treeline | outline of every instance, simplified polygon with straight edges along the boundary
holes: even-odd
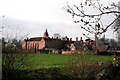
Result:
[[[2,45],[2,52],[3,54],[12,53],[18,53],[17,49],[18,51],[18,49],[22,49],[22,41],[20,39],[19,41],[15,39],[11,40],[7,40],[4,38],[1,39]]]

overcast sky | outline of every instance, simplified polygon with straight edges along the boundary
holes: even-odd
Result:
[[[27,31],[29,33],[29,37],[39,37],[43,36],[45,29],[48,29],[48,34],[49,32],[50,37],[53,36],[54,33],[58,33],[62,35],[62,36],[66,36],[71,37],[74,39],[77,37],[83,37],[85,39],[82,34],[85,33],[84,30],[81,29],[79,25],[74,23],[72,18],[71,15],[66,12],[62,9],[65,5],[66,7],[66,2],[67,2],[72,5],[73,4],[77,4],[81,2],[79,1],[85,1],[83,0],[0,0],[0,16],[2,24],[2,25],[6,27],[9,26],[9,28],[13,29],[19,26],[23,31]],[[115,34],[111,33],[112,30],[110,28],[109,30],[106,34],[108,38],[115,38]],[[113,0],[105,0],[107,1],[103,3],[110,2],[112,2]],[[108,18],[109,19],[104,19],[106,22],[110,19]],[[117,2],[120,0],[114,0],[115,1],[113,2]],[[5,16],[3,19],[2,16],[5,15]]]

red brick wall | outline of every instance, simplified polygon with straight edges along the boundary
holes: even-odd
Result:
[[[45,41],[42,37],[41,41],[27,41],[27,49],[35,49],[36,46],[36,49],[43,49],[45,46]],[[22,42],[22,49],[26,49],[26,41],[24,39]]]
[[[22,49],[26,49],[26,41],[24,39],[22,42]]]
[[[45,46],[45,41],[31,41],[26,44],[28,44],[27,49],[35,48],[38,49],[43,49]]]
[[[43,49],[45,46],[45,39],[44,41],[43,37],[39,43],[39,49]]]

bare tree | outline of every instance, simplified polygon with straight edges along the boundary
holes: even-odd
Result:
[[[14,27],[10,26],[6,26],[2,24],[2,29],[1,27],[2,35],[2,41],[1,39],[2,43],[2,53],[4,53],[6,54],[3,54],[1,60],[2,58],[2,64],[1,63],[0,65],[2,65],[2,78],[4,80],[8,80],[12,78],[16,73],[17,75],[17,70],[21,68],[23,68],[24,64],[23,66],[24,62],[24,58],[28,55],[23,54],[17,55],[19,54],[9,54],[12,53],[16,53],[17,51],[18,46],[19,48],[21,47],[21,43],[22,39],[26,38],[28,35],[28,33],[23,31],[19,26]],[[7,24],[7,22],[4,22],[4,24]]]
[[[58,39],[65,40],[69,40],[69,39],[66,35],[65,37],[60,35],[59,33],[55,33],[53,37],[53,38]]]
[[[87,0],[83,3],[78,4],[80,5],[74,5],[72,6],[67,3],[67,6],[62,8],[72,15],[72,18],[76,20],[73,21],[76,23],[80,23],[81,28],[86,31],[90,34],[93,34],[95,38],[96,43],[98,42],[98,38],[100,38],[102,34],[105,34],[103,33],[107,32],[108,28],[112,26],[120,17],[119,13],[120,13],[117,8],[119,7],[119,5],[114,3],[114,2],[107,5],[101,4],[103,3],[99,1],[101,0],[97,1],[99,0]],[[105,24],[104,26],[103,22],[104,24],[103,20],[104,16],[111,16],[113,17],[113,21],[109,22],[109,24]],[[113,29],[115,30],[113,31],[116,31],[117,33],[118,29],[115,25]],[[91,12],[89,11],[88,13],[87,9],[91,9],[92,10]],[[77,21],[76,19],[77,17]]]
[[[59,33],[55,33],[53,37],[53,38],[57,39],[61,39],[61,35]]]
[[[117,46],[117,42],[113,39],[109,39],[111,40],[109,42],[111,46]]]
[[[116,23],[115,25],[117,30],[118,29],[117,33],[118,45],[119,47],[120,45],[120,18],[119,18]],[[118,6],[118,11],[120,11],[120,6]],[[118,5],[120,5],[120,1],[119,0]],[[119,13],[119,15],[120,15],[120,14]]]
[[[23,47],[22,46],[22,40],[28,36],[28,32],[23,31],[18,24],[16,27],[9,26],[11,25],[5,26],[2,24],[2,52],[5,53],[14,53],[12,52],[16,53],[16,49],[19,48]],[[4,24],[7,24],[5,21]]]
[[[16,53],[17,48],[21,49],[22,47],[22,40],[28,36],[28,34],[23,32],[24,31],[20,31],[18,28],[14,30],[5,29],[4,27],[3,31],[5,31],[5,33],[3,32],[2,42],[3,44],[2,49],[3,47],[3,53],[14,53],[12,52]]]

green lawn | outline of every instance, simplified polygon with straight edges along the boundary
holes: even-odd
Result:
[[[28,54],[28,55],[29,56],[25,57],[24,61],[25,59],[25,66],[24,64],[26,70],[27,69],[36,69],[43,68],[58,67],[65,66],[69,60],[71,60],[73,57],[73,55],[68,55],[54,54],[45,54],[33,53],[31,54],[32,53]]]
[[[27,55],[24,59],[25,62],[24,66],[26,67],[23,69],[32,69],[30,70],[35,69],[45,68],[56,67],[62,67],[68,65],[70,63],[71,63],[72,60],[84,62],[84,61],[91,62],[100,62],[109,61],[113,61],[113,56],[107,56],[93,55],[67,55],[63,54],[65,55],[61,54],[44,54],[34,53],[31,53],[27,54]]]
[[[13,79],[30,80],[38,80],[42,79],[47,80],[49,79],[54,80],[61,78],[66,78],[66,80],[77,78],[86,78],[90,77],[95,78],[97,77],[97,74],[101,74],[101,73],[105,74],[106,72],[105,73],[104,69],[111,71],[109,65],[111,65],[111,63],[109,64],[109,61],[113,61],[113,56],[109,56],[95,55],[72,55],[54,54],[36,53],[25,53],[23,54],[5,54],[1,55],[3,56],[2,65],[3,63],[3,72],[2,72],[4,76],[2,77],[6,80],[6,78]],[[112,71],[114,71],[113,69]],[[113,72],[109,72],[111,73]],[[109,76],[109,73],[108,74]]]

